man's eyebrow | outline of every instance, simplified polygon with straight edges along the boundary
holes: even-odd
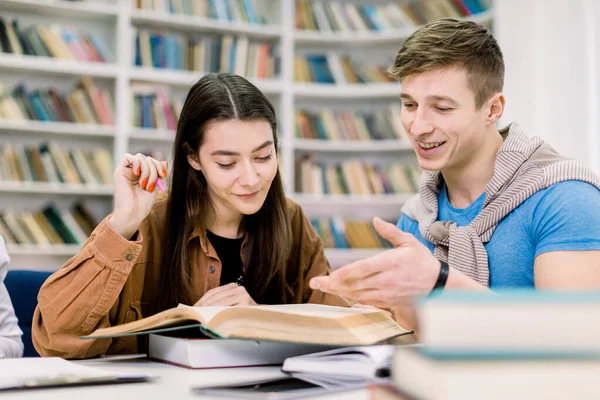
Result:
[[[454,105],[458,105],[458,102],[456,101],[452,98],[447,96],[437,95],[431,95],[426,98],[429,102],[436,101],[446,101],[451,103]],[[400,93],[400,98],[404,100],[413,100],[412,96],[406,93]]]
[[[219,150],[212,152],[211,155],[234,156],[238,156],[241,154],[240,153],[228,150]],[[258,146],[252,150],[253,153],[261,150],[273,144],[273,140],[267,140],[262,144]]]
[[[432,101],[446,101],[451,103],[455,105],[459,105],[457,104],[459,103],[452,98],[448,96],[436,95],[431,95],[427,97],[427,100]]]

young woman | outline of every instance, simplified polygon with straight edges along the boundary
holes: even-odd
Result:
[[[39,304],[34,314],[33,342],[40,355],[80,358],[100,355],[144,351],[144,344],[135,338],[84,340],[77,339],[99,328],[130,322],[182,303],[206,306],[226,306],[310,302],[347,306],[346,300],[309,289],[309,279],[329,273],[329,266],[324,256],[322,243],[299,206],[285,197],[276,152],[278,145],[276,116],[271,104],[258,89],[244,78],[231,74],[206,75],[190,89],[180,116],[173,151],[172,173],[168,173],[167,163],[142,155],[125,155],[114,172],[114,211],[96,228],[78,254],[46,281],[39,294]],[[165,182],[170,179],[168,194],[160,193],[158,179]]]

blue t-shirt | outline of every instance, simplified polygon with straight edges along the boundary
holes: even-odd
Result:
[[[581,181],[564,181],[537,192],[499,222],[489,242],[484,245],[487,252],[490,272],[490,288],[512,287],[534,287],[534,258],[540,254],[553,251],[600,250],[600,190],[589,184]],[[485,192],[469,206],[461,209],[453,207],[448,200],[446,188],[444,184],[438,199],[438,221],[453,221],[459,226],[468,225],[481,210],[485,197]],[[432,243],[424,239],[419,231],[417,222],[402,214],[397,224],[399,228],[414,235],[433,252],[434,247]]]

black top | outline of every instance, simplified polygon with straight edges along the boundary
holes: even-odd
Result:
[[[222,264],[222,267],[220,279],[220,285],[222,286],[233,282],[237,282],[242,273],[241,247],[244,237],[235,239],[221,237],[207,230],[208,239],[214,248]]]

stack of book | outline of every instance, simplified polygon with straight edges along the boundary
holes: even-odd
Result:
[[[110,92],[106,89],[96,86],[90,77],[81,79],[77,84],[75,89],[68,93],[60,93],[56,88],[28,90],[23,82],[12,89],[0,85],[0,119],[45,121],[109,125],[114,125],[114,104]]]
[[[0,17],[0,45],[2,52],[8,53],[49,57],[81,61],[104,62],[114,60],[114,56],[108,48],[102,36],[94,33],[84,33],[75,28],[58,25],[45,26],[41,25],[33,25],[26,28],[20,28],[18,20],[4,20]]]
[[[389,1],[385,4],[356,4],[340,1],[296,0],[296,29],[303,30],[316,30],[324,32],[357,32],[382,31],[420,25],[433,20],[446,17],[457,18],[465,17],[483,12],[489,8],[483,1],[475,0],[429,0],[393,2]]]
[[[331,52],[324,54],[309,54],[302,57],[298,56],[294,58],[295,68],[294,78],[296,82],[312,82],[332,84],[353,84],[376,83],[387,83],[396,82],[386,72],[386,67],[379,65],[366,65],[363,63],[352,59],[347,55],[341,55]]]
[[[81,245],[86,241],[95,227],[99,224],[100,220],[86,203],[78,202],[69,209],[59,209],[53,204],[49,204],[37,211],[15,211],[7,210],[0,212],[0,234],[8,244],[51,245],[64,245],[69,244]]]
[[[245,36],[236,37],[230,34],[195,37],[161,31],[139,29],[136,34],[135,49],[135,65],[150,68],[160,68],[204,72],[230,72],[247,77],[261,79],[277,77],[280,73],[280,61],[278,45],[266,42],[251,41]]]
[[[370,140],[399,139],[408,141],[406,133],[400,118],[401,104],[393,102],[387,108],[369,112],[349,111],[340,111],[325,109],[316,112],[305,110],[296,111],[296,129],[295,134],[297,138],[331,140]]]
[[[319,218],[311,220],[311,224],[317,233],[322,239],[326,248],[338,248],[342,249],[355,248],[387,248],[392,246],[387,240],[380,237],[374,229],[372,223],[368,221],[345,220],[340,217],[334,217],[332,218]]]
[[[37,182],[50,182],[70,184],[107,185],[112,184],[113,166],[112,156],[108,150],[101,148],[92,149],[72,148],[62,148],[52,141],[38,146],[26,146],[21,143],[4,143],[0,149],[0,181]]]
[[[586,292],[515,289],[501,289],[494,292],[447,291],[418,300],[416,308],[419,322],[419,339],[423,347],[397,350],[392,368],[393,379],[400,390],[411,397],[428,400],[445,399],[478,399],[495,400],[516,398],[525,399],[596,399],[600,390],[600,318],[600,295],[596,292]]]
[[[255,0],[161,0],[157,1],[135,0],[135,7],[139,9],[149,10],[172,14],[176,14],[197,17],[210,18],[222,21],[250,23],[251,24],[268,24],[269,22],[265,17],[257,12],[258,8]]]
[[[378,195],[400,193],[413,193],[417,191],[421,172],[417,166],[398,163],[393,163],[385,165],[350,159],[337,164],[333,163],[315,163],[311,156],[307,154],[306,158],[296,159],[296,192],[310,194],[327,194],[340,195],[344,194],[363,195]]]
[[[171,99],[168,88],[164,87],[156,87],[136,85],[131,88],[134,96],[133,101],[133,117],[132,126],[147,129],[158,129],[175,130],[183,105],[181,101]]]

